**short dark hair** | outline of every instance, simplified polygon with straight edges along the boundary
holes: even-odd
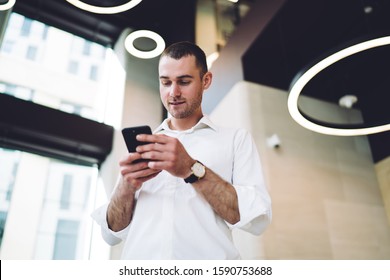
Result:
[[[182,58],[183,57],[194,55],[196,61],[196,65],[200,70],[200,74],[201,78],[202,78],[204,74],[208,72],[208,68],[206,58],[206,56],[203,50],[197,45],[188,41],[182,41],[173,44],[167,47],[163,52],[160,57],[160,60],[163,56],[167,56],[177,60]]]

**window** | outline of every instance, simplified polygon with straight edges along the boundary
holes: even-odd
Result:
[[[66,103],[68,102],[62,102],[59,107],[61,110],[70,113],[74,113],[78,115],[82,115],[82,112],[81,112],[84,108],[88,108],[86,107],[82,107],[76,104]]]
[[[90,79],[95,81],[98,80],[98,67],[96,65],[92,65],[90,69]]]
[[[44,28],[42,34],[42,39],[45,40],[47,39],[49,28],[47,25],[43,25],[45,26],[42,28]]]
[[[7,212],[0,211],[0,247],[1,249],[1,245],[3,237],[5,225],[6,220],[7,216]]]
[[[8,203],[11,199],[12,193],[14,187],[16,176],[18,165],[18,163],[14,161],[11,173],[11,177],[9,179],[8,190],[7,188],[6,193],[5,199]]]
[[[34,92],[30,89],[25,87],[19,86],[13,84],[3,83],[0,82],[0,92],[25,100],[32,100]]]
[[[63,209],[69,209],[71,196],[72,186],[72,176],[69,174],[65,174],[63,178],[62,190],[60,204],[60,208]]]
[[[110,93],[110,103],[113,99],[119,104],[123,95],[125,77],[125,73],[112,50],[50,26],[15,13],[11,13],[4,35],[0,58],[0,108],[9,118],[1,119],[5,129],[0,129],[0,143],[23,151],[0,148],[0,259],[89,259],[92,242],[98,245],[101,241],[100,234],[92,227],[93,223],[90,215],[95,206],[95,196],[100,192],[100,205],[105,194],[101,184],[97,191],[98,177],[97,164],[101,162],[110,151],[113,130],[111,126],[102,123],[107,115],[106,96]],[[76,147],[80,139],[67,137],[74,134],[71,128],[80,126],[100,133],[95,139],[104,139],[108,141],[93,141],[88,138],[88,147],[80,149],[88,152],[84,154],[68,150]],[[60,134],[51,130],[51,119],[41,116],[53,116],[61,123],[69,124]],[[24,108],[32,119],[36,117],[38,121],[24,122],[25,117],[12,108]],[[87,120],[43,107],[62,109],[94,120]],[[24,133],[8,133],[15,125],[25,125]],[[78,42],[78,52],[72,46],[72,42]],[[28,230],[20,230],[20,220]],[[38,123],[43,125],[38,128],[30,123]],[[42,134],[42,127],[47,130],[49,134]],[[68,69],[78,75],[69,75]],[[102,251],[94,249],[96,256]],[[120,109],[119,113],[115,120],[120,119]],[[108,83],[116,85],[108,87]],[[45,106],[33,104],[25,100]],[[23,247],[19,244],[23,239]],[[90,65],[96,67],[91,70]],[[92,237],[98,234],[99,238]]]
[[[2,45],[2,51],[5,53],[11,53],[14,47],[15,43],[15,42],[8,40],[10,41],[4,41]]]
[[[94,203],[95,199],[97,176],[97,166],[81,166],[28,153],[0,148],[0,233],[1,259],[30,259],[32,255],[34,259],[88,259],[89,242],[91,242],[92,222],[90,214],[95,207]],[[20,230],[20,223],[23,219],[23,225],[29,230]],[[18,246],[19,241],[23,239],[23,246]]]
[[[83,48],[83,54],[87,56],[90,55],[91,51],[91,46],[92,46],[91,42],[87,41],[84,41]]]
[[[26,57],[28,60],[34,60],[32,61],[36,60],[37,56],[37,54],[38,50],[36,46],[28,46],[27,50]]]
[[[29,18],[24,18],[22,26],[20,31],[20,35],[24,37],[30,36],[29,35],[31,31],[32,24],[32,20],[28,19]]]
[[[13,96],[15,95],[18,87],[16,85],[10,84],[6,84],[5,86],[4,93],[6,93]]]
[[[70,60],[72,61],[69,61],[68,67],[68,71],[69,73],[77,75],[79,67],[79,63],[76,61]]]
[[[16,178],[16,174],[18,169],[20,154],[20,152],[8,150],[0,148],[0,202],[0,248],[1,248],[7,216],[8,211],[10,206],[10,201],[12,197],[13,192]]]
[[[71,112],[99,122],[104,122],[107,117],[107,104],[102,101],[107,99],[108,94],[116,100],[123,97],[125,78],[125,73],[116,56],[111,49],[50,26],[38,21],[30,19],[16,13],[11,13],[4,35],[0,59],[0,81],[6,84],[14,85],[18,87],[29,87],[34,94],[30,99],[22,98],[55,109],[61,110],[61,104],[67,103],[77,105],[77,109]],[[112,87],[107,84],[114,84],[119,86]],[[81,115],[85,110],[89,113]],[[17,81],[13,78],[17,76]]]
[[[59,220],[57,225],[53,255],[53,259],[59,259],[66,260],[75,259],[76,255],[77,243],[78,236],[79,222],[77,221]]]

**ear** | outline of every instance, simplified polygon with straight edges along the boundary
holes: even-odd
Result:
[[[204,74],[203,79],[203,87],[204,89],[208,89],[211,84],[212,80],[212,73],[210,72],[208,72]]]

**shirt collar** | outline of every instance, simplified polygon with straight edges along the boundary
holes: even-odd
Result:
[[[182,132],[186,132],[189,133],[194,131],[195,130],[204,128],[208,127],[214,130],[215,131],[217,130],[217,126],[213,123],[207,115],[204,115],[199,121],[196,125],[189,129]],[[178,132],[174,130],[172,130],[169,126],[169,124],[170,118],[166,118],[160,125],[160,126],[155,129],[153,133],[157,133],[164,130],[174,132]]]

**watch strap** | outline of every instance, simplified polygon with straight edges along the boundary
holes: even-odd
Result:
[[[195,174],[191,174],[191,175],[183,180],[187,183],[193,183],[199,180],[199,179]]]
[[[203,177],[199,177],[195,175],[193,170],[192,169],[192,174],[183,180],[187,183],[193,183],[197,181]],[[204,166],[201,162],[197,161],[197,163],[202,165],[204,168]],[[191,169],[193,168],[192,166]]]

